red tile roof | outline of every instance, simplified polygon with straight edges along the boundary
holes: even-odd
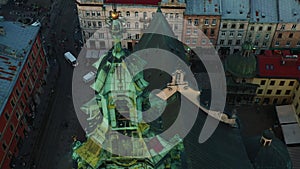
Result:
[[[109,3],[124,4],[135,4],[150,5],[158,5],[159,2],[161,2],[161,0],[106,0],[105,3]]]
[[[300,55],[292,55],[289,50],[285,50],[281,51],[277,50],[272,51],[270,50],[266,50],[264,54],[260,55],[257,56],[258,64],[258,72],[259,76],[268,77],[277,77],[296,78],[300,78],[300,58],[299,60]]]

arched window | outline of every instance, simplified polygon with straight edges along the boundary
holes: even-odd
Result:
[[[138,29],[139,27],[139,23],[137,22],[135,22],[135,29]]]

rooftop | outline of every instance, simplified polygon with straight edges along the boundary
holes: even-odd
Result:
[[[260,55],[257,56],[258,68],[258,74],[259,76],[268,77],[278,77],[293,78],[297,78],[297,80],[300,76],[300,62],[299,55],[291,55],[289,51],[287,50],[280,51],[274,50],[275,51],[267,50],[266,50],[264,54]]]
[[[279,5],[279,21],[282,22],[290,22],[299,23],[300,21],[300,1],[294,0],[280,0],[278,1]]]
[[[188,15],[221,15],[220,8],[221,3],[220,0],[188,0],[186,5],[186,9],[185,14]]]
[[[278,21],[277,5],[277,1],[275,0],[251,0],[251,18],[250,22],[267,23],[277,23]]]
[[[238,19],[243,20],[247,19],[247,15],[248,15],[250,9],[249,8],[249,0],[222,0],[221,7],[222,19]]]
[[[9,96],[12,91],[18,77],[18,75],[22,68],[29,53],[36,36],[38,32],[40,27],[30,26],[25,26],[19,23],[12,22],[6,21],[1,21],[0,25],[4,30],[5,34],[0,35],[0,87],[1,85],[0,92],[0,115],[3,110]]]
[[[132,4],[147,5],[158,5],[159,2],[161,2],[161,0],[106,0],[105,3],[110,3],[125,4]]]

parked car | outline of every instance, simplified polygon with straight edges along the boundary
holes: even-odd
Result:
[[[84,75],[83,77],[83,81],[86,83],[87,83],[95,79],[96,75],[96,71],[90,71],[90,72]]]

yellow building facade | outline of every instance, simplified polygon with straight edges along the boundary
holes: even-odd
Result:
[[[260,85],[259,86],[256,91],[256,95],[254,98],[254,103],[259,104],[269,104],[280,105],[291,104],[293,101],[294,103],[293,98],[297,88],[299,86],[299,82],[295,79],[272,78],[271,78],[253,78],[251,83],[256,84]],[[299,94],[300,96],[300,92],[299,90]],[[299,106],[299,110],[300,112],[300,108]]]
[[[298,85],[295,90],[294,97],[292,103],[293,107],[294,105],[294,110],[295,110],[297,117],[299,125],[300,123],[300,89],[299,85]]]

